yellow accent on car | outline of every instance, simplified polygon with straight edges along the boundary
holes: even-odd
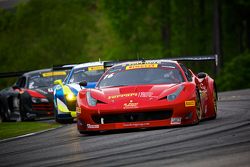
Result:
[[[76,97],[68,86],[63,86],[63,91],[65,96],[68,101],[71,101],[76,100]]]
[[[42,76],[45,77],[57,76],[66,75],[66,72],[64,71],[57,71],[55,72],[50,72],[42,73]]]
[[[63,113],[69,113],[70,112],[67,107],[61,100],[57,99],[57,102],[58,110]]]
[[[195,100],[191,100],[189,101],[185,101],[185,107],[190,107],[195,106]]]
[[[68,93],[66,96],[66,98],[68,101],[72,101],[76,100],[76,96],[71,92],[72,93]]]

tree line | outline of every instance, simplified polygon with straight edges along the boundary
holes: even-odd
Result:
[[[195,72],[204,71],[216,77],[220,90],[225,90],[242,88],[246,88],[250,86],[246,81],[250,76],[248,64],[250,60],[249,56],[250,40],[250,2],[247,0],[233,0],[229,1],[225,0],[62,0],[31,0],[26,3],[19,4],[14,10],[8,11],[0,8],[0,60],[1,64],[0,68],[1,72],[17,71],[38,69],[50,67],[59,64],[67,64],[103,60],[121,60],[143,58],[147,59],[154,58],[166,58],[180,56],[191,56],[200,55],[219,54],[220,58],[219,73],[215,76],[215,71],[211,63],[203,64],[202,63],[188,64]],[[10,84],[14,80],[1,80],[0,86],[4,87]]]

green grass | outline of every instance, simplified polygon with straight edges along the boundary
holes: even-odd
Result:
[[[30,133],[37,132],[49,129],[54,128],[61,126],[60,124],[54,123],[35,122],[34,122],[3,122],[5,123],[0,123],[0,140],[9,138],[18,136],[23,135]]]

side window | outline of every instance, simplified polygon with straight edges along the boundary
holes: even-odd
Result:
[[[192,80],[192,75],[190,71],[182,64],[180,64],[181,67],[185,74],[185,76],[186,76],[188,81],[191,82]]]
[[[20,77],[16,83],[17,86],[21,88],[25,87],[25,83],[26,79],[25,77],[21,77],[21,79]]]
[[[26,79],[27,78],[23,77],[21,83],[20,87],[23,88],[25,87]]]

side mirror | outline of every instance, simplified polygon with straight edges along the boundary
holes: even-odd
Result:
[[[197,74],[198,78],[201,79],[205,78],[207,75],[206,73],[202,72],[201,72]]]
[[[82,87],[88,86],[87,85],[87,81],[83,80],[85,81],[82,81],[78,84]]]
[[[62,80],[58,79],[60,80],[56,80],[55,79],[54,84],[58,85],[56,84],[62,85]]]

